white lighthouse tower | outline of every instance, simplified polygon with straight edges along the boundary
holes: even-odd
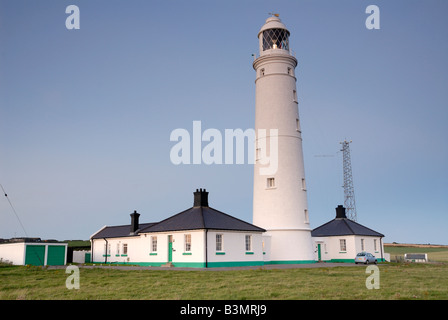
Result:
[[[256,141],[256,156],[254,170],[253,223],[267,230],[265,241],[265,251],[270,255],[268,259],[274,264],[303,263],[315,262],[309,220],[300,123],[299,118],[295,71],[297,60],[291,53],[289,46],[289,32],[277,15],[267,19],[258,34],[260,56],[253,61],[253,67],[256,72],[256,103],[255,130],[257,134]],[[265,129],[266,135],[261,134]]]

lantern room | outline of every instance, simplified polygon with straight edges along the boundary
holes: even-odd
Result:
[[[260,55],[276,53],[289,53],[289,36],[290,34],[285,25],[283,24],[278,16],[273,16],[268,18],[263,26],[260,30],[258,35],[260,47]],[[271,50],[276,50],[275,52]]]

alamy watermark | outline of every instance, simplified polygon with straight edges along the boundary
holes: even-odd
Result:
[[[380,274],[379,267],[375,265],[368,265],[366,269],[365,273],[370,275],[366,278],[366,280],[365,284],[367,289],[380,289]]]
[[[261,164],[259,171],[259,175],[272,175],[276,173],[278,168],[278,129],[258,129],[256,133],[254,129],[225,129],[223,135],[219,129],[210,128],[202,131],[202,125],[201,121],[193,121],[192,129],[192,133],[185,129],[181,128],[174,129],[170,135],[170,141],[178,142],[170,149],[170,160],[174,165],[187,164],[254,164],[256,160]]]
[[[80,276],[79,269],[78,267],[74,265],[69,265],[71,266],[67,266],[65,273],[70,274],[72,274],[66,278],[66,288],[70,290],[73,289],[80,289]]]

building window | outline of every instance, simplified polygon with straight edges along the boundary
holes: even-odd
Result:
[[[346,252],[346,240],[344,239],[340,239],[340,251],[342,252]]]
[[[216,234],[216,251],[223,251],[223,235],[221,234]]]
[[[287,69],[287,73],[290,75],[292,75],[292,70],[289,66]]]
[[[152,236],[151,239],[151,252],[157,252],[157,236]]]
[[[267,178],[267,188],[275,188],[275,179],[273,178]]]
[[[127,255],[128,253],[128,247],[126,243],[124,243],[123,246],[122,250],[123,248],[123,255]]]
[[[245,249],[247,252],[251,252],[252,250],[252,236],[250,235],[245,235]]]
[[[119,256],[120,254],[120,243],[117,243],[116,250],[116,256]]]
[[[361,251],[365,251],[364,239],[361,239]]]
[[[293,90],[293,100],[294,102],[298,102],[297,95],[297,91],[295,90]]]
[[[296,120],[296,130],[297,132],[301,132],[300,123],[299,119],[297,117]]]
[[[374,251],[377,252],[378,251],[377,246],[377,239],[374,239]]]
[[[263,67],[260,71],[260,76],[264,76],[265,74],[265,70]]]
[[[309,219],[308,210],[306,209],[304,209],[304,216],[305,220],[304,221],[305,223],[309,223]]]
[[[184,241],[185,245],[184,250],[186,252],[190,252],[191,250],[191,234],[185,234],[184,237]]]

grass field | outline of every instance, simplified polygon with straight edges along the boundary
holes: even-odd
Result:
[[[220,271],[134,270],[117,270],[112,267],[100,268],[80,268],[80,289],[67,290],[65,281],[69,275],[65,273],[65,269],[48,269],[37,267],[0,265],[0,300],[33,299],[95,299],[99,300],[120,299],[181,300],[206,300],[211,299],[240,300],[333,299],[448,299],[448,263],[404,264],[388,263],[379,265],[380,289],[366,289],[367,274],[365,266],[348,267],[254,270]]]
[[[388,245],[384,245],[385,252],[390,253],[391,261],[398,261],[403,258],[405,253],[427,253],[429,261],[442,262],[448,262],[448,246],[431,246],[433,247],[418,245],[411,246],[393,245],[395,246]]]

